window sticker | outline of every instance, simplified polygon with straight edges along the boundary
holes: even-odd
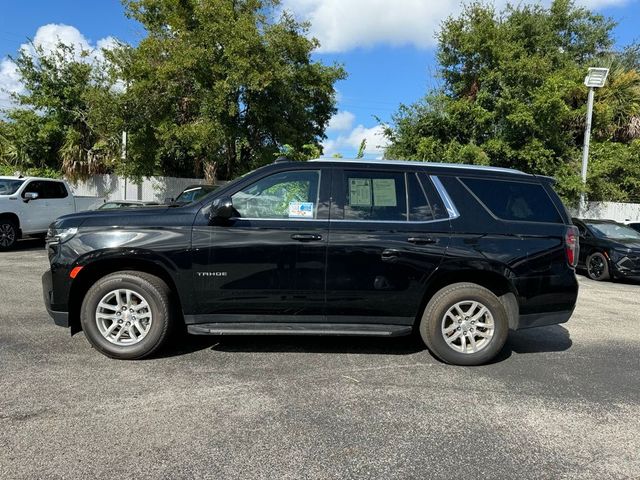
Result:
[[[290,202],[288,214],[289,218],[313,218],[314,206],[314,202]]]
[[[362,206],[371,207],[371,179],[355,178],[349,178],[349,206]]]
[[[373,188],[374,206],[379,207],[396,207],[397,205],[396,187],[394,179],[373,179]]]

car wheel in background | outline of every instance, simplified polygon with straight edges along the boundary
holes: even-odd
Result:
[[[608,262],[605,256],[602,253],[596,252],[588,256],[586,263],[588,277],[594,280],[599,281],[608,280],[610,277]]]
[[[139,359],[149,355],[164,344],[167,339],[171,324],[171,307],[169,299],[169,287],[159,278],[149,274],[132,271],[124,271],[108,275],[98,280],[88,291],[83,301],[81,309],[81,324],[87,338],[94,347],[106,356],[119,359]]]
[[[2,219],[0,222],[0,251],[4,250],[8,250],[15,246],[18,239],[18,230],[17,226],[13,221],[6,219]]]
[[[484,287],[471,283],[457,283],[448,286],[437,292],[427,304],[420,322],[420,335],[431,352],[445,362],[458,365],[478,365],[488,362],[498,354],[503,347],[508,335],[508,318],[504,307],[496,295]]]

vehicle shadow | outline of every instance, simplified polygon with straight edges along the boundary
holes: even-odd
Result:
[[[45,246],[45,240],[40,238],[26,238],[16,242],[16,244],[9,250],[4,253],[17,252],[38,250],[44,250]]]
[[[572,342],[569,331],[563,325],[553,325],[549,326],[533,328],[509,332],[509,336],[502,350],[489,364],[502,362],[510,357],[513,353],[522,354],[566,351],[572,346]]]
[[[185,334],[157,356],[164,357],[180,355],[206,349],[223,352],[280,353],[316,353],[405,355],[419,352],[427,349],[420,339],[413,335],[409,336],[388,338],[365,337],[309,336],[274,335],[246,335],[198,336]]]
[[[401,337],[386,338],[364,337],[300,336],[274,335],[264,336],[257,335],[239,336],[195,336],[185,334],[175,339],[171,346],[158,353],[157,357],[169,357],[188,354],[207,349],[220,352],[273,353],[309,353],[356,354],[410,355],[427,350],[426,347],[417,334]],[[514,352],[520,354],[567,351],[572,344],[568,330],[560,325],[551,326],[511,332],[503,349],[491,363],[501,362],[509,358]]]

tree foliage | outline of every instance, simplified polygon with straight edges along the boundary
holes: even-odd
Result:
[[[511,6],[500,12],[485,4],[473,3],[465,7],[462,13],[445,21],[439,35],[438,57],[442,85],[414,105],[402,105],[394,117],[394,124],[385,131],[391,142],[386,157],[503,166],[538,174],[555,176],[558,180],[558,188],[565,198],[573,200],[579,195],[581,185],[578,177],[585,118],[587,89],[582,82],[588,66],[603,65],[612,67],[606,88],[597,91],[594,114],[592,163],[588,186],[590,199],[624,200],[634,195],[638,169],[630,162],[623,162],[621,158],[631,158],[638,145],[633,141],[640,135],[640,82],[638,49],[632,46],[620,53],[612,53],[612,30],[615,25],[611,20],[586,9],[575,7],[570,0],[555,0],[548,9],[538,4]],[[614,182],[604,189],[602,183]]]
[[[22,49],[14,60],[23,81],[24,92],[14,96],[18,107],[8,112],[8,122],[4,126],[3,144],[10,154],[3,155],[4,163],[22,167],[59,168],[70,178],[82,177],[107,171],[117,157],[118,144],[117,137],[105,123],[105,118],[112,118],[105,106],[111,106],[113,102],[112,84],[99,60],[88,60],[89,51],[77,51],[73,46],[61,43],[51,51],[45,51],[43,47],[33,45],[31,49]]]
[[[113,53],[113,59],[127,85],[125,96],[127,130],[131,132],[130,152],[144,173],[159,169],[168,174],[183,175],[199,172],[206,163],[216,162],[221,177],[229,178],[272,160],[284,144],[300,152],[306,144],[318,146],[330,117],[335,113],[334,83],[346,75],[341,67],[324,65],[311,60],[311,53],[318,45],[317,41],[307,38],[307,27],[285,14],[274,20],[276,3],[270,0],[129,0],[125,2],[128,14],[144,26],[148,34],[136,48],[128,47]]]
[[[18,106],[6,113],[6,121],[0,124],[0,163],[12,168],[48,167],[59,168],[70,177],[78,178],[97,173],[116,171],[134,177],[154,174],[230,178],[268,162],[285,146],[304,155],[320,153],[326,125],[335,111],[334,82],[345,77],[343,67],[324,65],[311,59],[311,53],[319,43],[307,37],[307,25],[296,22],[290,15],[278,13],[276,0],[123,0],[126,14],[139,22],[147,33],[137,46],[121,44],[98,55],[61,44],[51,51],[36,46],[21,50],[14,60],[23,79],[25,92],[16,96]],[[120,160],[122,130],[128,132],[127,159]]]

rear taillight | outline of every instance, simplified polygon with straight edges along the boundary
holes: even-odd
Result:
[[[568,264],[573,267],[576,267],[578,259],[579,247],[579,232],[576,226],[569,226],[565,235],[565,247],[567,259]]]

